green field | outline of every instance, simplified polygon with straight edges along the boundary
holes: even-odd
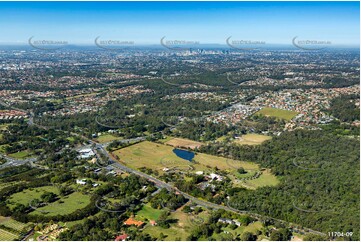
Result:
[[[28,226],[28,225],[17,221],[9,217],[4,217],[0,216],[0,225],[6,226],[6,227],[14,229],[20,232],[22,230],[26,227]]]
[[[81,193],[77,192],[75,192],[57,201],[40,208],[39,208],[29,214],[35,214],[48,216],[69,214],[77,210],[77,209],[81,209],[87,206],[90,202],[90,197]]]
[[[17,203],[25,205],[29,205],[29,202],[35,199],[40,199],[41,195],[46,192],[52,192],[56,194],[59,194],[59,192],[57,188],[53,186],[43,186],[43,187],[27,189],[21,192],[13,194],[8,200],[9,207],[12,207]]]
[[[119,140],[123,138],[115,136],[114,136],[110,134],[106,134],[102,135],[96,138],[95,140],[100,143],[107,143],[115,140]]]
[[[160,216],[163,211],[163,210],[156,209],[152,208],[149,204],[147,204],[143,206],[141,210],[139,210],[136,214],[136,219],[145,220],[143,219],[152,220],[157,220],[159,216]]]
[[[13,241],[17,239],[18,237],[18,235],[12,233],[2,229],[0,229],[0,241]]]
[[[233,181],[238,185],[252,189],[264,186],[275,186],[279,182],[276,176],[266,171],[258,178],[247,182],[250,184],[243,182],[236,181],[239,179],[249,177],[256,173],[260,169],[258,165],[251,162],[239,161],[211,155],[200,153],[196,153],[192,163],[188,161],[178,157],[173,152],[173,147],[147,141],[145,141],[113,152],[114,156],[119,158],[119,161],[131,168],[138,169],[145,167],[156,171],[160,174],[164,173],[163,168],[194,172],[199,171],[212,172],[215,167],[228,172],[231,179]],[[242,167],[248,172],[242,175],[237,172],[237,168],[239,168]]]
[[[168,146],[147,141],[145,141],[113,152],[114,155],[118,157],[121,162],[133,169],[138,169],[142,167],[146,167],[157,171],[163,173],[162,169],[166,167],[169,168],[176,168],[180,170],[190,170],[192,165],[196,171],[201,170],[203,171],[210,170],[215,167],[224,170],[235,170],[235,167],[242,167],[246,169],[257,169],[258,165],[250,162],[238,161],[201,153],[197,153],[194,158],[195,163],[180,158],[173,153],[173,147]]]
[[[171,213],[170,218],[178,220],[177,221],[177,223],[172,224],[170,228],[166,229],[158,226],[152,226],[148,223],[144,229],[144,233],[148,233],[153,237],[157,237],[158,239],[161,233],[162,233],[167,236],[164,240],[169,241],[173,241],[180,238],[183,241],[185,241],[196,224],[192,221],[193,215],[189,215],[181,211],[181,208]],[[203,212],[196,216],[198,217],[202,217],[205,221],[208,216],[208,212]]]
[[[258,145],[264,142],[264,141],[272,139],[272,137],[266,135],[256,134],[245,134],[247,135],[242,135],[239,139],[235,139],[235,143],[243,145]]]
[[[30,152],[26,151],[21,151],[7,155],[10,157],[17,159],[24,159],[30,156],[31,155]]]
[[[283,119],[288,121],[290,120],[298,114],[297,112],[288,110],[279,109],[266,107],[267,108],[262,108],[262,109],[255,113],[255,115],[259,115],[259,114],[269,117],[267,116],[274,117],[279,119]]]
[[[90,203],[90,197],[79,192],[75,192],[71,194],[64,197],[60,197],[60,199],[54,202],[39,208],[29,214],[39,214],[47,216],[60,215],[68,214],[73,212],[78,209],[82,209]],[[23,191],[12,195],[8,201],[8,206],[11,208],[15,206],[17,202],[18,203],[28,206],[31,201],[35,199],[40,199],[41,195],[45,192],[52,192],[58,195],[59,193],[58,189],[53,186],[45,186],[43,187],[28,189]]]
[[[261,176],[259,178],[251,180],[248,180],[244,182],[245,187],[252,188],[250,189],[255,189],[260,187],[269,186],[274,186],[278,185],[280,181],[268,170],[264,170],[266,171],[263,171]]]

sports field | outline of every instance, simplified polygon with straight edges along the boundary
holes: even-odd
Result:
[[[245,134],[247,135],[243,135],[239,138],[237,140],[236,138],[234,142],[238,144],[245,145],[258,145],[264,142],[264,141],[272,139],[272,137],[266,135],[256,134]]]
[[[267,108],[262,108],[262,109],[255,113],[255,115],[261,114],[268,117],[274,117],[279,119],[283,119],[288,121],[290,120],[298,114],[297,112],[288,110],[279,109],[266,107]]]

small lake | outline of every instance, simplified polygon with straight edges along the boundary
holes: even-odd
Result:
[[[195,154],[192,152],[185,150],[177,149],[173,149],[173,152],[179,157],[188,161],[192,161],[193,157],[194,159]]]

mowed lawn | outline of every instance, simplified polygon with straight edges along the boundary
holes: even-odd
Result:
[[[266,107],[267,108],[263,108],[254,114],[257,114],[255,115],[261,114],[265,116],[275,117],[276,118],[280,119],[284,119],[288,121],[290,120],[298,114],[297,112],[288,110],[279,109]]]
[[[266,170],[264,171],[263,171],[261,176],[260,177],[256,179],[250,180],[245,181],[245,185],[250,188],[256,189],[256,188],[268,186],[274,186],[278,185],[280,181],[279,181],[277,177],[270,172],[270,170]]]
[[[14,204],[18,203],[22,204],[26,206],[30,204],[28,203],[35,199],[39,199],[40,200],[41,195],[46,192],[52,192],[58,195],[59,193],[58,189],[56,187],[52,186],[43,186],[43,187],[27,189],[21,192],[16,193],[11,196],[8,201],[10,202],[8,203]],[[11,206],[12,205],[8,206],[11,207]]]
[[[172,224],[169,229],[162,228],[158,226],[151,226],[148,223],[144,229],[144,232],[149,233],[151,236],[159,238],[160,234],[162,233],[167,236],[164,240],[169,241],[173,241],[180,238],[183,241],[187,240],[187,238],[190,234],[191,230],[196,226],[200,225],[201,221],[206,221],[209,215],[208,212],[203,212],[196,216],[198,217],[197,221],[193,220],[195,216],[189,215],[181,211],[181,208],[180,208],[170,214],[169,218],[177,220],[177,222]],[[202,218],[201,220],[198,218]]]
[[[78,209],[82,209],[90,203],[90,197],[79,192],[75,192],[65,197],[60,197],[60,199],[43,207],[38,208],[34,211],[29,214],[39,214],[47,216],[58,215],[62,215],[71,213]],[[15,204],[19,203],[28,206],[31,201],[35,199],[41,200],[40,196],[46,192],[52,192],[59,195],[58,187],[50,186],[46,186],[37,188],[27,189],[23,191],[12,195],[8,202],[8,206],[11,208],[15,206]]]
[[[6,227],[14,229],[20,232],[20,231],[26,227],[27,227],[27,224],[19,222],[9,217],[4,217],[0,216],[0,225],[6,226]]]
[[[10,157],[17,159],[24,159],[30,156],[31,154],[27,151],[21,151],[7,155]]]
[[[2,229],[0,229],[0,241],[12,241],[16,240],[19,236],[15,234],[14,234]]]
[[[77,210],[77,209],[81,209],[87,206],[90,202],[90,197],[81,193],[77,192],[75,192],[59,200],[40,208],[39,208],[29,214],[36,214],[40,215],[41,214],[46,216],[61,215],[69,214]]]
[[[194,158],[195,163],[180,158],[173,153],[174,148],[169,146],[146,141],[112,152],[117,156],[121,162],[133,169],[138,169],[142,167],[146,167],[154,170],[158,170],[161,174],[164,167],[171,168],[176,168],[188,171],[191,164],[196,170],[202,170],[204,171],[209,170],[215,167],[225,170],[234,170],[240,167],[247,169],[257,169],[258,165],[253,163],[233,160],[201,153],[197,153]]]
[[[187,139],[179,138],[173,138],[164,143],[170,145],[174,147],[188,148],[193,149],[198,148],[203,145],[203,143]]]
[[[141,210],[139,210],[136,214],[136,219],[145,220],[145,219],[150,220],[157,220],[161,214],[164,210],[155,209],[153,208],[148,204],[147,204],[143,206]]]
[[[247,135],[242,135],[240,138],[235,140],[235,143],[243,145],[258,145],[264,142],[264,141],[272,139],[272,137],[266,135],[256,134],[245,134]]]
[[[115,136],[114,136],[110,134],[106,134],[102,135],[96,138],[95,140],[100,143],[107,143],[115,140],[119,140],[123,138]]]

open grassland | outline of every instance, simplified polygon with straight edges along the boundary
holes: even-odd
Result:
[[[103,135],[102,135],[96,138],[95,140],[100,143],[107,143],[115,140],[119,140],[123,138],[119,137],[109,134],[105,134]]]
[[[136,214],[136,219],[145,220],[157,220],[163,211],[163,210],[156,209],[152,208],[149,204],[147,204],[143,206],[141,210],[139,210]]]
[[[198,148],[203,145],[203,143],[195,141],[189,140],[190,139],[177,138],[173,138],[164,143],[170,145],[174,147],[186,148],[193,149]]]
[[[169,229],[162,228],[158,226],[152,226],[149,224],[146,225],[144,232],[149,233],[151,236],[159,238],[161,233],[167,236],[164,240],[173,241],[179,239],[183,241],[187,240],[187,238],[190,234],[191,230],[196,226],[200,225],[201,221],[206,221],[207,217],[209,216],[208,212],[203,212],[196,216],[187,214],[181,211],[181,208],[180,208],[170,214],[169,218],[177,220],[177,222],[172,224]]]
[[[18,237],[18,235],[7,231],[2,229],[0,229],[0,241],[13,241],[17,239]]]
[[[283,119],[288,121],[290,120],[298,114],[297,112],[288,110],[278,109],[274,108],[270,108],[266,107],[267,108],[263,108],[254,114],[259,115],[259,114],[269,117],[267,116],[274,117],[279,119]]]
[[[264,141],[272,139],[272,137],[266,135],[256,134],[245,134],[247,135],[243,135],[239,138],[235,140],[235,143],[243,145],[258,145],[264,142]]]
[[[41,214],[46,216],[61,215],[69,214],[77,210],[77,209],[81,209],[87,206],[90,202],[90,197],[79,192],[75,192],[59,200],[49,204],[43,207],[39,208],[29,214],[36,214],[40,215]]]
[[[201,153],[196,153],[192,163],[177,156],[173,152],[173,148],[169,146],[147,141],[145,141],[113,152],[113,153],[119,160],[122,163],[133,169],[138,169],[145,167],[156,171],[160,174],[164,173],[163,168],[194,172],[196,171],[213,172],[216,167],[221,170],[227,171],[232,181],[237,185],[251,189],[255,189],[264,186],[274,186],[279,183],[278,179],[269,171],[265,170],[258,178],[252,180],[242,181],[240,180],[243,178],[251,177],[261,170],[256,163],[234,160],[225,158]],[[248,173],[244,174],[239,174],[237,169],[241,167]]]
[[[29,214],[35,214],[48,216],[59,215],[63,215],[71,213],[78,209],[82,209],[90,203],[90,197],[79,192],[75,192],[70,194],[44,206],[38,208],[34,211]],[[57,188],[53,186],[45,186],[37,188],[27,189],[23,191],[12,195],[8,201],[8,206],[11,208],[15,206],[18,203],[28,206],[35,198],[41,200],[41,195],[47,192],[52,192],[55,194],[59,195],[59,192]]]
[[[27,227],[27,224],[19,222],[9,217],[4,217],[0,216],[0,225],[2,225],[12,229],[14,229],[20,232],[26,227]]]
[[[9,207],[13,207],[11,205],[15,205],[17,203],[22,204],[26,206],[30,204],[28,203],[35,199],[39,199],[40,200],[41,195],[46,192],[52,192],[58,195],[59,193],[58,189],[56,187],[52,186],[44,186],[42,187],[36,188],[32,188],[24,190],[24,191],[13,194],[8,201],[8,202],[10,205]]]
[[[270,186],[274,186],[278,185],[280,181],[277,178],[277,177],[272,174],[269,170],[264,170],[266,171],[263,171],[261,176],[259,178],[251,180],[248,180],[244,182],[245,187],[252,188],[250,189],[255,189],[261,187]]]
[[[17,159],[24,159],[32,155],[31,154],[31,153],[27,151],[21,151],[7,155],[10,157]]]
[[[119,160],[123,163],[133,169],[138,169],[142,167],[146,167],[161,172],[163,168],[176,168],[182,170],[189,170],[191,165],[196,170],[201,170],[206,171],[216,167],[223,170],[234,170],[239,167],[242,167],[246,169],[257,169],[257,165],[253,163],[233,160],[201,153],[197,153],[194,158],[194,162],[190,162],[181,158],[180,158],[173,153],[173,148],[169,146],[146,141],[112,152],[119,158]]]

